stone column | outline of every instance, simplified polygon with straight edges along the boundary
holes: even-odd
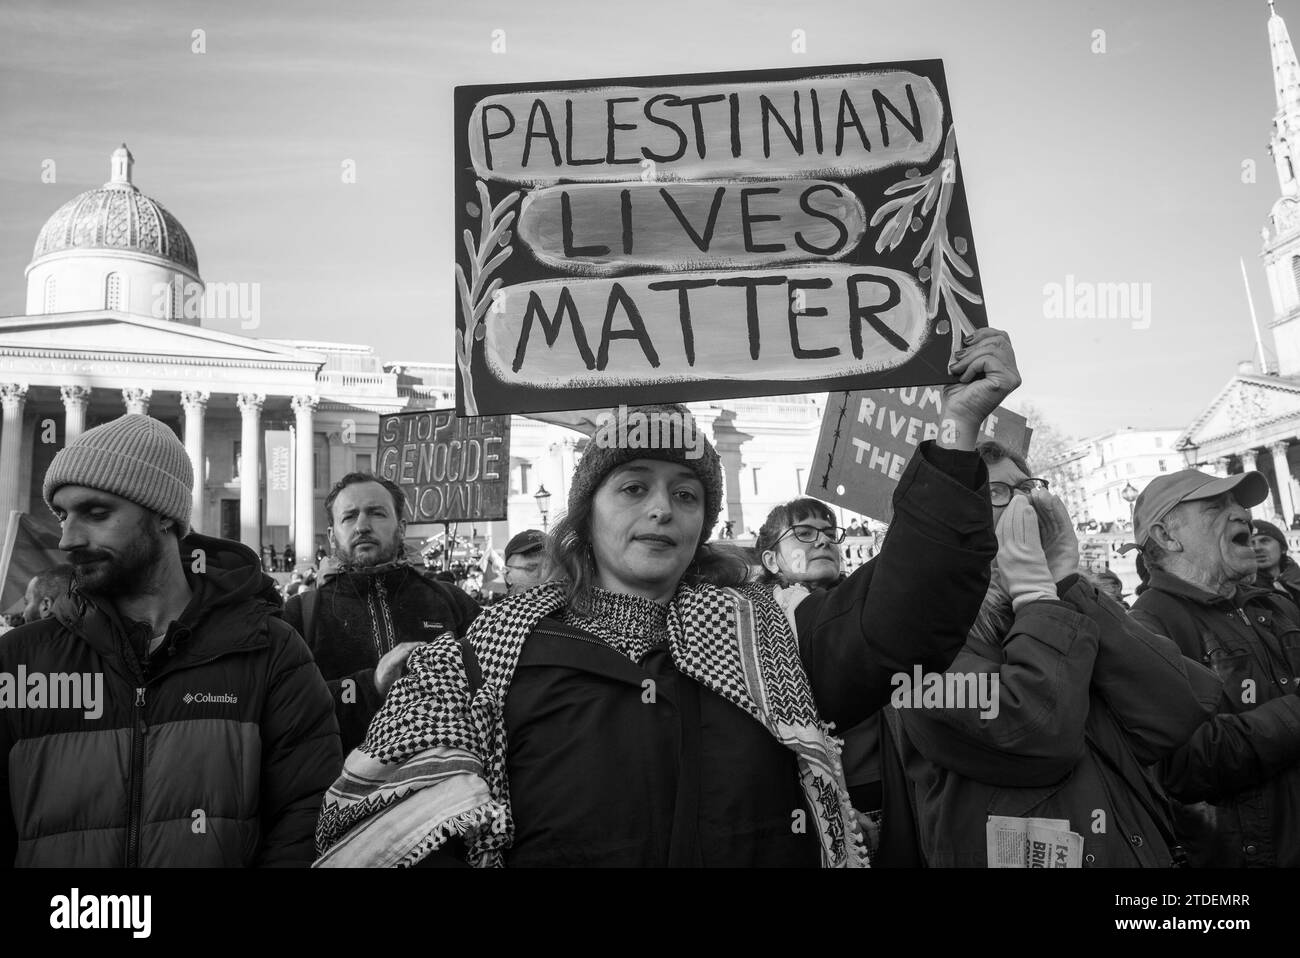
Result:
[[[206,390],[185,390],[180,395],[185,417],[184,433],[186,450],[194,473],[194,484],[192,492],[191,526],[194,531],[203,532],[206,501],[206,486],[204,444],[205,411],[210,395]]]
[[[1221,457],[1214,460],[1212,464],[1212,473],[1217,476],[1226,478],[1229,474],[1230,457]]]
[[[742,462],[742,446],[755,437],[738,430],[734,425],[735,415],[731,410],[722,410],[712,424],[714,444],[720,459],[724,480],[724,508],[718,522],[731,521],[734,535],[743,536],[746,529],[744,516],[741,478]],[[713,532],[714,537],[720,535],[723,528],[721,524]],[[803,496],[804,490],[800,489],[798,495]]]
[[[294,548],[297,563],[310,562],[315,555],[314,524],[314,438],[313,415],[320,398],[312,395],[298,395],[293,397],[291,404],[296,416],[295,431],[296,450],[295,469],[295,511]]]
[[[121,390],[127,414],[133,414],[148,415],[152,391],[146,388],[132,387]]]
[[[1257,450],[1252,449],[1243,452],[1241,455],[1244,471],[1259,471],[1258,458],[1259,454]]]
[[[10,511],[20,508],[20,498],[23,428],[23,416],[28,385],[17,383],[0,383],[0,402],[3,408],[2,430],[0,434],[0,535],[7,527]]]
[[[91,394],[91,388],[73,385],[60,387],[61,396],[65,409],[65,425],[64,442],[65,446],[79,436],[85,429],[86,414]]]
[[[261,556],[261,532],[259,484],[261,435],[260,426],[260,416],[266,395],[255,393],[240,393],[237,398],[237,404],[242,416],[240,485],[240,540]]]
[[[1287,458],[1287,441],[1271,444],[1270,451],[1273,457],[1278,497],[1283,518],[1288,527],[1297,510],[1292,485],[1292,477]]]

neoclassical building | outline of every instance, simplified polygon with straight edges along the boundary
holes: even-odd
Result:
[[[1281,517],[1288,525],[1300,511],[1300,487],[1294,474],[1300,458],[1300,178],[1300,66],[1283,18],[1272,11],[1268,23],[1277,110],[1273,124],[1270,147],[1281,192],[1262,231],[1263,241],[1261,256],[1267,278],[1273,312],[1270,327],[1278,362],[1277,369],[1269,369],[1261,353],[1258,364],[1247,362],[1182,434],[1177,444],[1190,465],[1224,475],[1256,468],[1268,477],[1273,491],[1273,501],[1258,508],[1257,513]]]
[[[281,551],[290,542],[303,560],[325,542],[323,500],[330,486],[345,473],[375,467],[379,416],[411,407],[444,408],[454,405],[454,370],[451,364],[382,361],[369,346],[268,339],[225,330],[234,324],[211,322],[213,308],[229,321],[231,308],[254,298],[237,285],[204,282],[194,242],[178,220],[134,184],[134,158],[124,145],[112,153],[109,182],[70,199],[41,227],[26,275],[26,314],[0,318],[0,529],[13,511],[42,513],[41,478],[57,450],[84,430],[128,412],[146,413],[170,425],[187,447],[196,475],[192,524],[199,531]],[[821,420],[822,397],[790,396],[691,405],[722,456],[727,487],[723,521],[731,520],[737,537],[759,526],[771,506],[802,494]],[[501,546],[513,532],[552,521],[567,499],[568,481],[586,440],[574,431],[536,420],[512,417],[509,521],[458,531]],[[290,433],[294,477],[287,523],[267,524],[266,430]],[[552,497],[549,517],[543,521],[536,495],[544,488]]]

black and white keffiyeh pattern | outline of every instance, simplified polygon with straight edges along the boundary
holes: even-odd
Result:
[[[504,701],[525,641],[542,619],[565,608],[564,586],[553,582],[518,595],[484,612],[467,633],[482,673],[482,683],[472,698],[458,643],[449,637],[424,645],[410,656],[410,673],[394,685],[361,746],[348,757],[343,775],[328,792],[316,832],[322,864],[411,864],[456,834],[464,838],[470,863],[498,867],[514,836],[505,755]],[[840,744],[817,713],[789,618],[767,588],[757,586],[741,590],[682,585],[663,617],[670,653],[679,670],[753,716],[795,754],[801,782],[820,843],[823,866],[858,867],[867,865],[840,765]],[[643,642],[658,639],[658,623],[635,630]],[[628,615],[643,616],[634,603],[612,603]]]

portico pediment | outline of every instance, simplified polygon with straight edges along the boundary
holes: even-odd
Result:
[[[1253,443],[1258,437],[1293,419],[1300,427],[1300,380],[1254,376],[1236,376],[1230,382],[1178,440],[1178,447],[1194,446],[1199,447],[1237,438]]]
[[[170,358],[173,362],[228,365],[285,366],[289,368],[320,367],[325,357],[303,349],[273,344],[263,340],[111,311],[91,312],[8,317],[0,319],[0,355],[37,355],[61,358],[114,358],[127,359],[131,357]]]

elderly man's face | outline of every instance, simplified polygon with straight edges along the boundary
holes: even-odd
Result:
[[[1163,523],[1169,535],[1181,544],[1183,557],[1209,579],[1243,580],[1255,573],[1259,565],[1252,545],[1249,511],[1239,503],[1232,492],[1215,498],[1181,503],[1172,510]]]
[[[505,565],[504,576],[508,594],[513,594],[530,589],[544,581],[546,560],[545,550],[540,548],[528,553],[512,555]]]

